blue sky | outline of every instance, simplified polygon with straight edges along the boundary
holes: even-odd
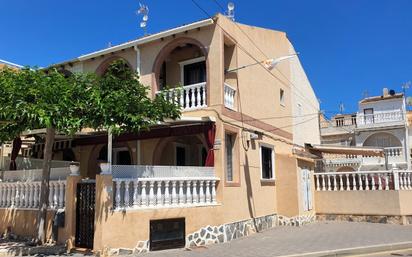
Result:
[[[297,50],[301,53],[301,60],[312,85],[321,101],[321,106],[330,116],[331,112],[337,112],[340,101],[344,104],[346,112],[356,111],[357,102],[367,90],[369,96],[381,94],[382,88],[386,87],[400,91],[402,83],[411,80],[412,64],[412,20],[410,16],[412,8],[412,0],[313,0],[309,1],[297,0],[282,1],[278,0],[257,1],[235,0],[237,22],[285,31]],[[135,13],[139,0],[75,0],[67,1],[45,0],[0,0],[0,22],[2,26],[0,37],[0,58],[20,64],[44,66],[78,56],[107,46],[109,42],[117,44],[139,37],[142,33],[138,26],[140,19]],[[148,31],[152,33],[205,18],[204,14],[189,0],[140,0],[150,7]],[[197,0],[211,15],[220,11],[219,7],[211,0]],[[227,5],[227,0],[218,0],[223,6]]]

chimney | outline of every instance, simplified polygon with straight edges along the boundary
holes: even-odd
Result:
[[[389,91],[388,88],[383,88],[383,95],[384,97],[389,95]]]

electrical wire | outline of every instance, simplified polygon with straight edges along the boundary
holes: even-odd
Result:
[[[306,98],[303,93],[298,89],[296,85],[289,80],[286,75],[283,74],[278,67],[275,66],[275,68],[291,85],[295,88],[297,92],[301,93],[304,95],[298,95],[295,91],[295,95],[298,96],[303,99],[306,99],[311,106],[315,109],[318,109],[318,107],[312,104],[310,100],[311,99]],[[270,59],[269,58],[265,53],[254,41],[240,26],[238,23],[234,22],[233,23],[248,39],[256,48],[256,49],[260,51],[266,59]],[[284,85],[288,87],[289,87],[287,84],[282,81],[271,72],[262,64],[260,65],[271,74]],[[213,1],[221,8],[223,12],[225,11],[224,7],[216,0],[211,0]],[[258,62],[258,61],[259,60],[255,59],[254,60]],[[207,14],[207,15],[211,16],[208,14]],[[292,92],[294,92],[293,89]]]

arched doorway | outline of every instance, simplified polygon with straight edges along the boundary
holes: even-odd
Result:
[[[161,141],[157,146],[153,156],[153,164],[156,165],[179,166],[204,166],[206,161],[207,153],[207,149],[203,137],[196,135],[189,135],[191,136],[171,137]]]

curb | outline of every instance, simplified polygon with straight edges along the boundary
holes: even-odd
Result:
[[[362,254],[377,253],[382,252],[408,249],[412,248],[412,241],[408,241],[406,242],[383,244],[350,248],[346,248],[333,250],[318,251],[318,252],[303,253],[288,255],[282,255],[276,257],[330,257],[349,256],[357,254]]]

